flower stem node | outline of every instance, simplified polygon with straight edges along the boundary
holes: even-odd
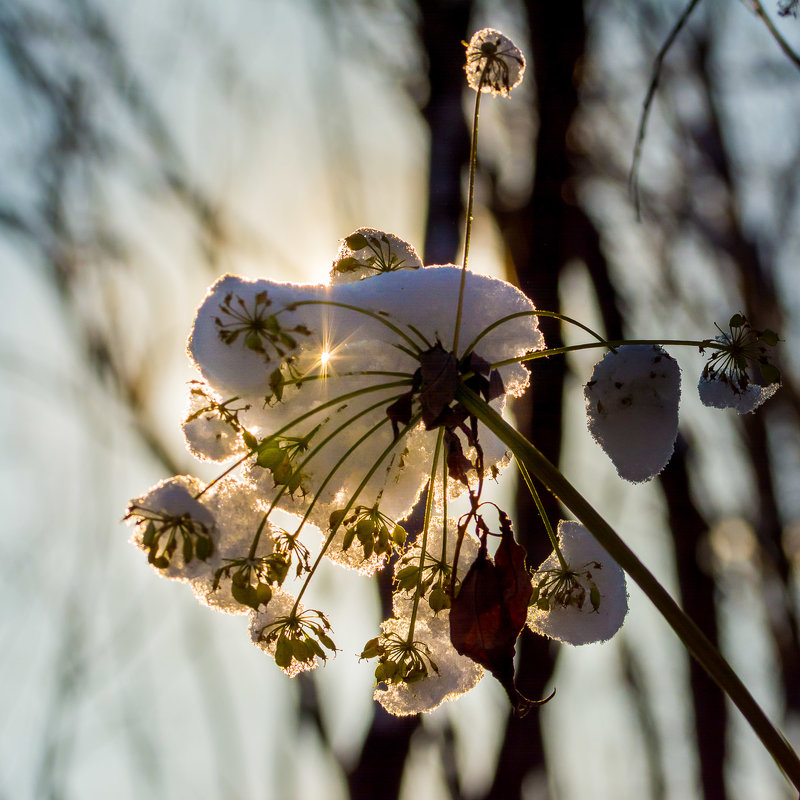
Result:
[[[734,314],[729,321],[728,331],[722,331],[709,346],[714,348],[702,372],[698,386],[700,398],[704,405],[716,408],[733,408],[740,414],[751,413],[776,393],[780,387],[781,377],[779,369],[771,362],[771,350],[779,341],[777,334],[770,330],[754,330],[742,314]]]
[[[678,410],[680,395],[680,370],[676,361],[658,345],[626,345],[610,351],[595,365],[591,378],[584,390],[589,431],[611,460],[622,478],[636,483],[649,480],[663,470],[672,455],[678,430]]]
[[[533,588],[527,622],[532,631],[569,644],[578,645],[608,640],[622,625],[628,610],[628,598],[624,573],[582,524],[570,521],[561,521],[557,529],[560,554],[555,552],[542,563],[533,576]]]
[[[476,91],[507,97],[512,89],[519,85],[522,80],[526,66],[524,56],[509,38],[499,31],[491,28],[484,28],[473,35],[466,47],[466,72],[468,85]]]

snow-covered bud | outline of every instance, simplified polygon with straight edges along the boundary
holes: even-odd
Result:
[[[124,519],[134,526],[133,543],[148,554],[148,562],[164,576],[172,579],[189,580],[207,571],[207,563],[215,549],[215,539],[217,535],[214,516],[195,496],[203,489],[202,483],[194,477],[183,475],[161,481],[142,496],[131,501]]]
[[[680,369],[676,362],[658,345],[628,345],[609,352],[595,365],[591,379],[585,386],[585,393],[588,428],[594,438],[613,462],[620,476],[632,482],[646,481],[661,472],[671,457],[678,430],[678,409],[680,394]]]
[[[332,284],[352,282],[383,273],[404,269],[418,269],[424,265],[413,246],[395,235],[367,227],[362,227],[342,239],[339,250],[332,266],[331,279]]]
[[[274,658],[278,667],[291,677],[319,666],[317,659],[324,661],[329,657],[325,650],[335,653],[336,648],[329,636],[330,624],[321,612],[314,610],[304,610],[300,604],[295,609],[295,597],[282,590],[277,590],[264,610],[253,614],[251,618],[250,635],[254,644]]]
[[[404,716],[431,711],[446,701],[455,699],[475,687],[483,676],[484,670],[469,658],[459,655],[451,645],[445,630],[433,630],[421,619],[416,620],[412,644],[406,641],[410,620],[404,617],[389,619],[382,623],[383,634],[375,642],[374,653],[366,650],[362,657],[379,657],[376,673],[377,686],[373,696],[390,714]]]

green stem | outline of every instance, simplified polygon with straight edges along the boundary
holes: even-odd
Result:
[[[296,474],[300,474],[309,461],[316,455],[333,439],[364,416],[388,403],[394,402],[397,398],[385,398],[360,411],[353,416],[348,418],[314,447],[308,453],[292,472],[286,482],[281,487],[273,499],[268,512],[270,514],[287,490],[289,484]],[[348,450],[319,486],[314,497],[310,503],[293,537],[297,537],[308,518],[322,492],[338,468],[352,451]],[[387,418],[383,416],[369,434],[376,430],[386,422]],[[360,444],[363,438],[356,444]]]
[[[394,332],[409,344],[413,352],[401,347],[403,351],[408,353],[412,358],[416,358],[421,351],[419,345],[410,337],[397,326],[392,323],[378,312],[353,305],[329,300],[309,300],[305,301],[299,301],[286,308],[295,308],[306,305],[322,305],[341,308],[365,315],[379,322]],[[424,344],[428,344],[426,339]]]
[[[457,353],[462,313],[463,301],[466,279],[466,274],[471,238],[471,229],[473,220],[474,188],[477,163],[477,151],[481,90],[487,70],[484,67],[476,93],[473,120],[471,142],[468,192],[465,227],[464,253],[463,257],[452,352]]]
[[[378,457],[376,461],[368,471],[344,508],[342,516],[343,520],[358,498],[361,492],[391,451],[400,443],[407,433],[415,427],[422,415],[418,412],[400,432],[397,438],[390,442]],[[293,607],[293,612],[299,605],[300,601],[324,555],[342,524],[341,519],[326,539],[299,592]],[[351,447],[339,461],[333,470],[334,472],[353,451],[381,425],[385,422],[389,422],[388,418],[378,423]]]
[[[800,759],[780,732],[776,729],[726,660],[690,618],[686,615],[653,575],[603,518],[540,451],[512,427],[493,409],[479,397],[462,385],[456,396],[470,414],[474,415],[508,447],[529,472],[544,484],[583,524],[611,556],[639,586],[672,628],[687,649],[720,688],[740,710],[766,749],[796,788],[800,789]]]
[[[421,551],[416,591],[413,602],[407,639],[408,644],[413,644],[413,637],[418,608],[421,597],[421,587],[423,580],[423,570],[426,554],[427,540],[430,524],[435,488],[436,471],[444,433],[444,428],[440,428],[436,443],[427,494],[421,544]]]
[[[268,511],[263,517],[254,537],[249,551],[248,558],[251,560],[255,558],[258,545],[261,535],[267,521],[269,515]]]
[[[551,543],[556,554],[562,569],[566,571],[570,568],[562,554],[558,543],[558,539],[547,515],[542,501],[532,481],[530,474],[522,461],[517,460],[517,465],[533,499],[546,530]]]
[[[294,426],[319,413],[331,407],[338,406],[349,400],[371,392],[400,387],[409,385],[411,381],[410,377],[408,380],[398,381],[366,387],[344,394],[323,403],[302,414],[284,425],[275,432],[261,440],[260,445],[271,439],[275,439]],[[193,499],[198,499],[244,462],[258,453],[258,448],[254,448],[238,459],[204,487]]]
[[[623,346],[632,345],[647,345],[660,346],[664,345],[687,346],[723,350],[729,346],[713,340],[651,340],[639,339],[637,340],[621,340],[592,342],[537,351],[491,364],[489,368],[493,369],[513,363],[520,363],[561,354],[588,349],[603,347],[613,350]]]
[[[575,319],[559,313],[535,309],[531,310],[518,312],[505,316],[495,321],[478,334],[471,344],[466,348],[461,358],[469,355],[483,338],[494,329],[505,323],[518,318],[529,316],[539,316],[558,319],[559,320],[577,326],[597,339],[600,344],[604,346],[610,347],[607,341],[600,335],[587,326]]]

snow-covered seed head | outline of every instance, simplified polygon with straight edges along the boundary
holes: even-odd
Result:
[[[633,482],[645,481],[660,473],[671,457],[678,430],[678,409],[680,394],[680,370],[677,363],[658,345],[628,345],[607,353],[595,366],[591,378],[584,390],[589,431],[612,461],[621,477]]]
[[[555,552],[540,565],[533,577],[534,590],[528,615],[527,624],[533,631],[569,644],[577,645],[608,640],[621,627],[628,610],[628,599],[624,573],[582,524],[570,521],[560,521],[558,528],[558,542],[564,564]]]
[[[699,395],[704,405],[717,408],[733,408],[740,414],[750,413],[775,394],[780,387],[781,376],[779,370],[770,361],[770,349],[778,343],[778,336],[772,330],[755,331],[742,314],[735,314],[730,318],[728,331],[721,331],[714,341],[722,346],[714,349],[702,372],[698,386]],[[760,372],[760,382],[755,382],[751,376],[752,371]]]
[[[265,610],[252,614],[250,629],[251,640],[261,649],[273,656],[278,667],[291,677],[316,667],[319,659],[324,662],[329,655],[325,652],[336,653],[336,647],[329,635],[331,625],[321,612],[314,610],[303,610],[302,606],[296,605],[294,596],[282,590],[276,590]]]
[[[190,381],[189,404],[186,420],[181,424],[189,451],[200,460],[220,462],[245,452],[246,448],[243,436],[245,431],[239,419],[240,413],[249,411],[250,405],[240,402],[237,397],[222,401],[201,381]]]
[[[361,658],[378,658],[375,675],[377,686],[373,696],[391,715],[404,716],[432,711],[444,702],[454,699],[474,688],[483,676],[484,670],[469,658],[459,655],[450,643],[446,626],[437,626],[435,630],[417,618],[412,642],[407,641],[410,619],[401,617],[387,620],[382,624],[383,634],[367,643]]]
[[[521,52],[508,37],[501,32],[491,28],[485,28],[475,33],[466,47],[466,72],[468,85],[476,91],[507,96],[522,80],[525,68],[525,59]]]
[[[331,279],[332,284],[353,282],[383,273],[404,269],[418,269],[424,265],[413,246],[395,235],[363,226],[341,240],[339,250],[332,266]]]
[[[197,479],[190,476],[177,476],[158,483],[142,496],[131,501],[124,519],[134,526],[133,542],[148,554],[148,562],[163,575],[171,578],[188,580],[205,571],[205,564],[215,551],[215,539],[217,535],[214,516],[195,496],[203,486]]]

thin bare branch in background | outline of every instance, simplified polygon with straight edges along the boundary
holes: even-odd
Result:
[[[641,218],[641,206],[639,188],[639,170],[646,133],[646,128],[655,94],[659,83],[664,59],[694,10],[699,4],[700,0],[690,0],[664,41],[656,56],[653,65],[649,84],[643,104],[637,130],[631,166],[628,180],[629,190],[632,197],[637,217]]]

